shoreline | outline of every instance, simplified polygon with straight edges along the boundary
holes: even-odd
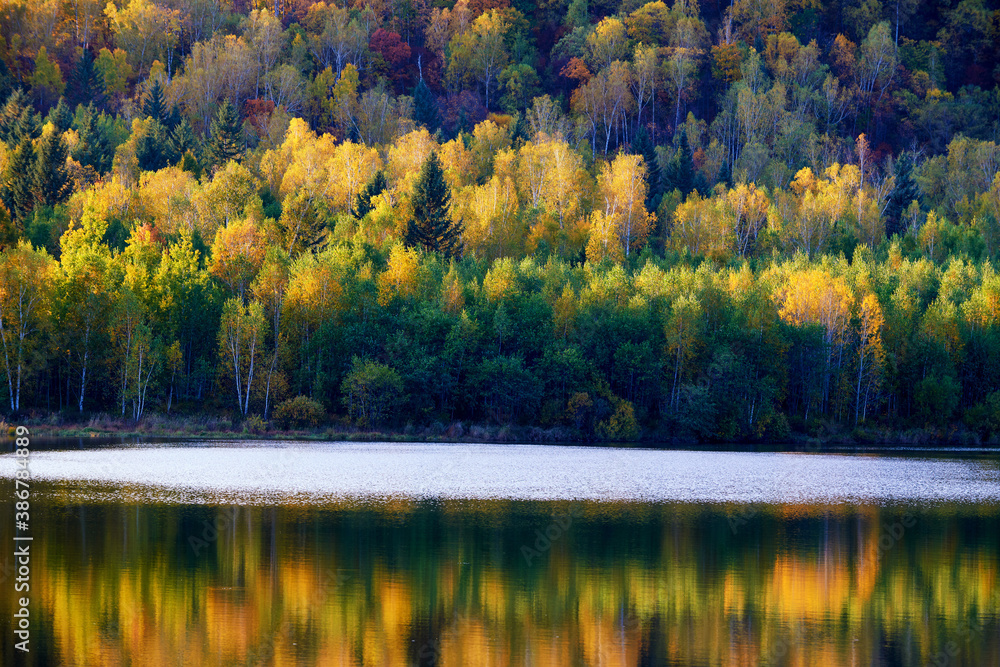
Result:
[[[341,441],[352,442],[389,442],[549,444],[607,446],[634,446],[655,445],[709,447],[715,445],[736,445],[784,448],[788,451],[812,451],[828,446],[904,446],[929,449],[947,447],[974,450],[996,447],[1000,442],[995,437],[986,439],[960,425],[901,429],[883,427],[843,428],[835,424],[824,424],[818,433],[791,432],[786,440],[703,440],[681,434],[646,429],[637,440],[608,441],[564,426],[552,426],[478,424],[462,421],[414,427],[369,429],[345,423],[336,423],[310,428],[251,428],[245,423],[234,425],[229,418],[208,414],[173,416],[151,414],[138,424],[101,414],[75,421],[57,413],[46,415],[33,415],[18,421],[0,422],[0,439],[11,437],[9,432],[17,425],[27,426],[35,438],[187,438],[191,439]]]

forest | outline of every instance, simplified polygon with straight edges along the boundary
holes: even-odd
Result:
[[[782,441],[797,434],[851,433],[874,440],[914,432],[984,443],[1000,437],[1000,164],[1000,2],[981,0],[766,0],[645,2],[638,0],[357,0],[352,4],[286,0],[0,0],[0,410],[10,419],[85,423],[97,416],[137,425],[153,415],[213,415],[250,431],[328,426],[405,431],[463,423],[564,440]]]

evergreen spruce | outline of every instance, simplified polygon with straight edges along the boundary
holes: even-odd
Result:
[[[24,139],[34,140],[41,135],[41,122],[40,115],[35,112],[31,106],[24,109],[19,117],[11,129],[8,139],[9,145],[17,145]]]
[[[238,157],[242,151],[242,127],[237,110],[227,98],[219,108],[211,124],[210,137],[206,145],[206,156],[211,165],[221,166]]]
[[[727,188],[732,188],[733,184],[731,170],[728,161],[724,161],[720,169],[718,176],[718,182],[726,185]]]
[[[0,139],[13,148],[19,141],[13,141],[11,137],[23,113],[30,105],[30,101],[27,95],[22,89],[18,88],[8,96],[2,109],[0,109]]]
[[[643,155],[647,169],[647,180],[648,186],[646,202],[646,209],[652,211],[656,211],[662,198],[662,181],[659,163],[654,146],[645,127],[641,127],[638,132],[632,146],[632,153]]]
[[[136,156],[140,169],[144,171],[155,171],[167,166],[171,163],[170,147],[167,141],[167,133],[163,125],[156,118],[150,117],[146,129],[137,140],[136,147]]]
[[[27,217],[34,205],[34,175],[35,157],[30,138],[25,137],[16,147],[10,156],[4,175],[2,193],[3,202],[20,229],[23,229],[23,222]]]
[[[680,146],[674,157],[668,164],[663,172],[663,192],[671,192],[676,189],[686,196],[695,189],[695,179],[693,159],[688,142],[682,137],[680,141]]]
[[[190,151],[193,155],[197,155],[198,147],[198,141],[192,127],[187,119],[182,117],[174,128],[170,131],[168,139],[169,148],[172,155],[172,162],[180,159],[185,153]]]
[[[364,189],[357,195],[356,199],[354,215],[358,218],[362,218],[374,208],[371,200],[386,190],[387,186],[387,182],[383,170],[378,170],[373,177],[372,181],[368,183]]]
[[[515,119],[511,133],[511,137],[515,147],[521,146],[532,138],[530,134],[531,129],[529,124],[526,119],[524,111],[515,113]]]
[[[202,167],[197,158],[191,150],[186,150],[180,158],[179,164],[182,170],[186,171],[194,175],[196,179],[200,179],[202,174]]]
[[[171,131],[178,126],[182,119],[182,116],[178,105],[174,104],[171,108],[164,121],[163,122],[166,128]]]
[[[886,225],[887,236],[902,235],[905,231],[905,225],[902,220],[902,215],[912,201],[919,200],[919,189],[912,176],[913,164],[912,159],[909,153],[903,152],[899,157],[894,166],[895,186],[889,197],[886,208]]]
[[[9,94],[14,90],[15,81],[6,63],[0,58],[0,99],[6,99]]]
[[[69,129],[72,125],[74,118],[73,114],[66,102],[64,97],[60,97],[57,105],[49,112],[48,121],[53,123],[59,132],[64,132]]]
[[[44,135],[39,143],[38,152],[33,171],[34,181],[34,192],[37,203],[43,206],[54,206],[64,201],[71,193],[71,182],[66,162],[68,154],[68,147],[62,134],[57,132],[49,132]]]
[[[103,102],[103,86],[94,65],[95,58],[89,49],[82,49],[68,81],[67,92],[72,104],[88,104],[95,103],[99,105]]]
[[[167,119],[167,113],[166,102],[160,82],[157,80],[153,85],[146,97],[143,103],[143,114],[147,117],[153,118],[162,125],[166,123]]]
[[[414,90],[414,120],[427,128],[429,132],[433,133],[440,125],[440,116],[437,101],[432,92],[422,78],[418,82]]]
[[[91,167],[99,173],[106,173],[110,168],[113,157],[106,139],[97,124],[98,117],[94,105],[90,104],[82,110],[77,126],[79,139],[72,153],[73,158],[82,165]]]
[[[462,227],[461,223],[453,223],[450,214],[450,189],[445,179],[440,161],[435,151],[430,155],[423,165],[414,188],[412,200],[413,216],[409,223],[406,235],[406,244],[411,247],[421,247],[430,252],[442,252],[447,258],[460,255]]]

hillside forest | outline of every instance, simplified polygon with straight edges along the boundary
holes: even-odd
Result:
[[[215,415],[255,429],[341,424],[363,429],[409,429],[456,422],[526,429],[563,439],[775,440],[836,430],[875,433],[923,432],[987,442],[1000,434],[1000,145],[1000,2],[983,0],[675,0],[457,0],[357,0],[353,4],[284,0],[0,0],[0,405],[8,418],[82,420],[101,414],[135,424],[154,415]]]

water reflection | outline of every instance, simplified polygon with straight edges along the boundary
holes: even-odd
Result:
[[[1000,664],[998,509],[989,507],[767,506],[749,509],[723,506],[475,501],[263,508],[73,504],[52,492],[33,508],[32,652],[28,664],[127,665],[705,665]],[[3,664],[14,664],[12,641],[0,648]],[[10,545],[9,522],[4,522],[0,538]]]

